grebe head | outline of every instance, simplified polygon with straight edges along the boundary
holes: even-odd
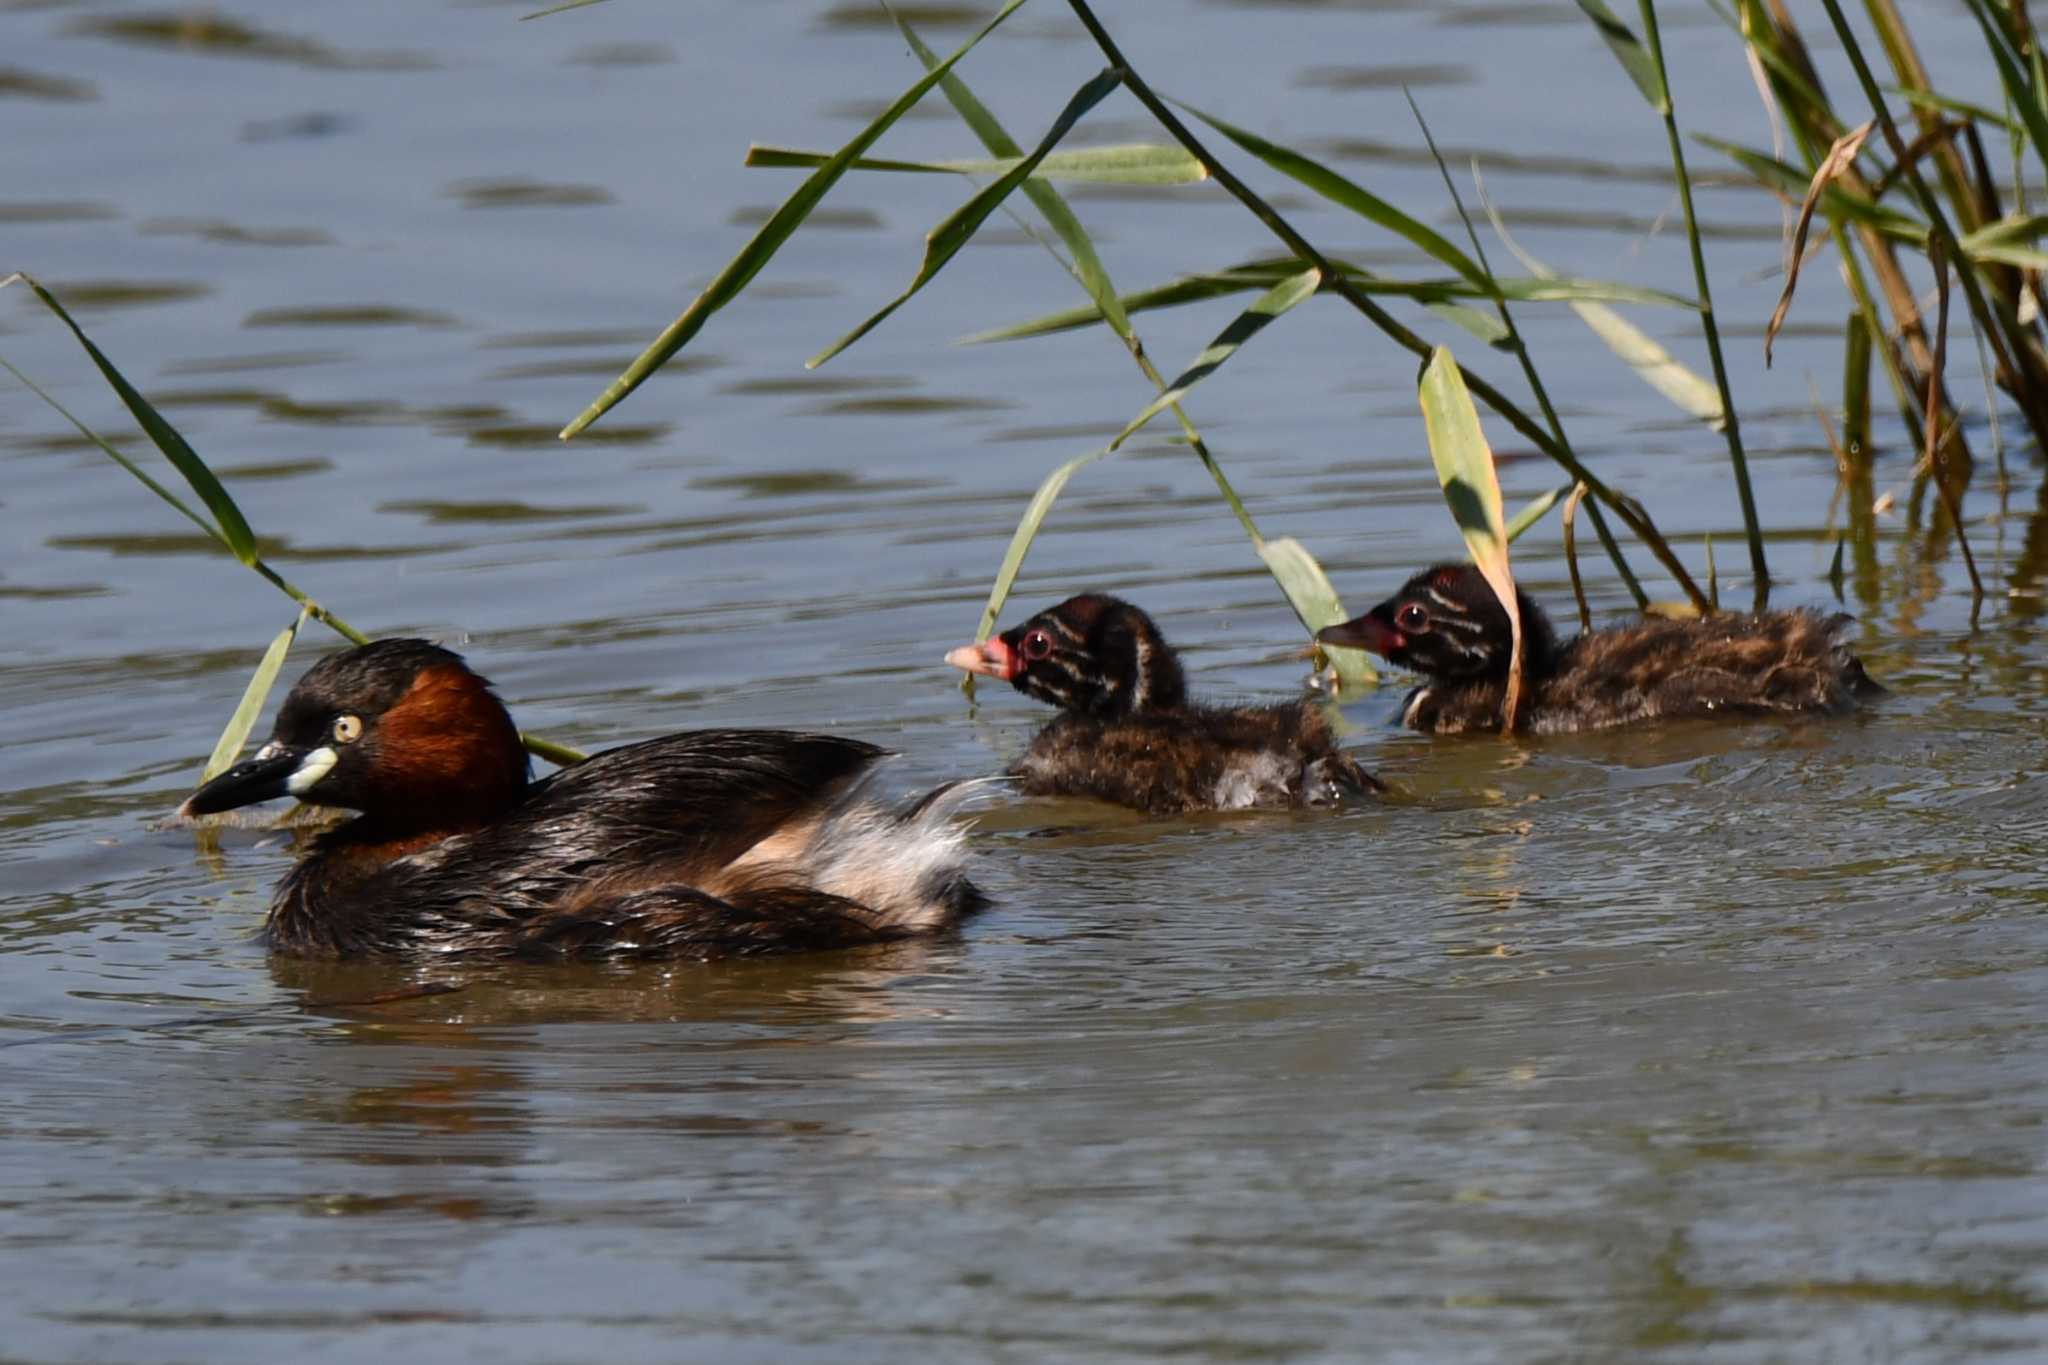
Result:
[[[180,809],[186,815],[210,814],[290,794],[314,804],[355,810],[393,830],[459,829],[485,823],[517,801],[527,782],[528,765],[516,728],[485,680],[470,671],[458,655],[422,640],[392,638],[345,651],[320,661],[295,684],[279,711],[270,739],[253,758],[232,767],[197,790]]]
[[[1417,574],[1396,594],[1365,615],[1317,632],[1319,642],[1366,649],[1399,665],[1441,680],[1505,677],[1511,660],[1513,634],[1508,614],[1480,571],[1470,564],[1441,564]],[[1555,639],[1545,614],[1530,598],[1518,590],[1518,604],[1525,640],[1525,666],[1540,671],[1555,653]]]
[[[958,647],[946,656],[946,662],[965,670],[1008,680],[1020,691],[1062,709],[1109,718],[1177,708],[1186,704],[1185,680],[1177,656],[1144,610],[1110,595],[1082,593],[1036,615],[1023,624],[979,644]]]

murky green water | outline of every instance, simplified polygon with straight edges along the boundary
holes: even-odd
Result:
[[[498,1359],[2033,1359],[2048,1329],[2045,686],[2039,459],[2015,450],[2006,516],[1980,477],[1970,533],[1997,587],[1973,629],[1961,567],[1909,514],[1911,437],[1886,423],[1875,491],[1902,495],[1847,584],[1861,650],[1895,696],[1846,724],[1696,728],[1525,745],[1434,743],[1387,728],[1397,689],[1352,707],[1362,746],[1403,797],[1339,817],[1129,821],[1079,807],[994,810],[979,842],[994,909],[955,941],[799,961],[629,970],[324,967],[270,960],[249,940],[287,850],[244,833],[213,854],[151,824],[184,793],[286,603],[224,559],[22,390],[0,397],[0,755],[0,1301],[5,1357],[44,1360]],[[590,747],[706,723],[826,726],[898,747],[902,787],[995,768],[1043,717],[1007,690],[967,703],[938,657],[967,634],[1029,489],[1143,405],[1142,380],[1100,336],[961,350],[948,338],[1071,303],[1072,285],[1021,235],[1000,230],[869,340],[813,376],[799,362],[901,288],[958,185],[857,181],[693,350],[576,446],[551,436],[678,309],[794,180],[737,167],[746,141],[835,146],[914,71],[891,31],[860,4],[674,8],[618,2],[532,24],[506,5],[0,6],[0,266],[38,272],[217,466],[289,575],[365,629],[457,637],[532,729]],[[1661,134],[1571,6],[1150,3],[1105,13],[1160,85],[1315,152],[1450,229],[1397,83],[1409,81],[1457,165],[1475,152],[1524,241],[1560,268],[1685,289]],[[1410,360],[1331,302],[1291,314],[1200,392],[1192,409],[1268,533],[1301,536],[1361,605],[1456,545],[1427,468]],[[1110,587],[1154,609],[1210,695],[1283,695],[1299,681],[1298,630],[1186,452],[1155,439],[1078,476],[1027,567],[1020,605]],[[1757,342],[1777,289],[1777,207],[1726,185],[1702,196],[1782,602],[1825,602],[1831,465],[1808,404],[1837,385],[1839,287],[1811,270],[1771,372]],[[1579,447],[1703,561],[1743,561],[1719,437],[1687,426],[1561,312],[1522,312]],[[1074,195],[1127,287],[1271,251],[1254,226],[1212,189]],[[1040,0],[965,71],[1024,137],[1099,64],[1061,6]],[[1687,127],[1769,143],[1738,53],[1711,15],[1667,16]],[[82,356],[19,289],[0,294],[0,352],[108,429],[127,430]],[[1411,274],[1435,271],[1364,226],[1281,188],[1277,200],[1325,247]],[[1943,88],[1989,97],[1956,13],[1914,6]],[[1193,355],[1233,306],[1148,320],[1163,366]],[[937,108],[883,144],[900,155],[968,154],[970,140]],[[1554,523],[1524,545],[1524,580],[1560,605],[1566,577]],[[1556,482],[1495,423],[1512,502]],[[1105,142],[1148,135],[1136,105],[1112,100],[1084,127]],[[1637,316],[1704,369],[1683,318]],[[461,989],[392,1006],[345,1003],[430,982]],[[1600,608],[1626,601],[1604,562],[1586,561]],[[1509,366],[1446,333],[1473,366],[1505,382]],[[967,11],[922,7],[944,38]]]

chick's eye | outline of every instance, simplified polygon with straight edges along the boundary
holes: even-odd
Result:
[[[1412,633],[1418,633],[1426,630],[1429,624],[1429,616],[1427,610],[1419,604],[1411,602],[1403,605],[1396,614],[1396,623],[1400,629]]]
[[[1035,630],[1026,634],[1021,643],[1021,652],[1028,660],[1041,660],[1049,656],[1052,651],[1052,640],[1048,633],[1042,630]]]
[[[345,714],[336,718],[332,723],[331,732],[333,739],[340,743],[352,743],[362,735],[363,723],[357,715]]]

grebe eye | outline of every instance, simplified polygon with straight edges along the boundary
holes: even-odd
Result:
[[[1411,633],[1421,633],[1427,629],[1430,619],[1427,610],[1420,604],[1411,602],[1401,606],[1396,615],[1396,624],[1402,630]]]
[[[331,733],[334,740],[340,743],[352,743],[362,735],[363,723],[357,715],[345,714],[335,718],[331,728]]]
[[[1028,633],[1021,642],[1021,652],[1027,660],[1041,660],[1049,656],[1053,648],[1053,643],[1049,634],[1042,630],[1035,630]]]

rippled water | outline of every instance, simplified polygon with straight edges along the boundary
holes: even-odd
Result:
[[[1431,742],[1390,728],[1398,687],[1349,710],[1395,800],[1338,816],[1137,821],[1081,805],[998,807],[977,839],[995,908],[955,940],[795,961],[655,969],[334,967],[268,960],[249,938],[289,851],[274,837],[161,832],[286,608],[21,390],[2,398],[0,885],[0,1355],[55,1360],[363,1358],[839,1360],[1076,1358],[1707,1359],[2034,1358],[2048,1325],[2048,1185],[2041,1179],[2047,962],[2039,458],[2013,449],[2005,503],[1981,471],[1969,530],[1995,586],[1975,625],[1954,550],[1910,508],[1911,436],[1883,422],[1874,491],[1900,497],[1847,567],[1859,649],[1895,695],[1845,724],[1706,726],[1525,744]],[[36,271],[223,473],[284,572],[365,630],[458,637],[532,730],[590,747],[706,723],[831,727],[897,747],[902,788],[997,767],[1043,717],[1006,689],[965,700],[938,657],[969,634],[1012,525],[1042,475],[1111,434],[1148,396],[1117,346],[1096,335],[961,350],[949,338],[1072,303],[1076,291],[1030,240],[1002,223],[869,340],[813,375],[800,362],[900,289],[959,185],[861,179],[672,367],[574,446],[552,439],[796,182],[737,164],[747,141],[835,147],[915,73],[898,39],[866,5],[602,6],[523,25],[521,4],[146,6],[59,2],[0,6],[1,267]],[[1133,57],[1163,88],[1320,155],[1448,231],[1455,228],[1398,86],[1412,87],[1456,168],[1476,154],[1517,235],[1558,268],[1686,290],[1662,135],[1571,5],[1154,3],[1106,8]],[[1456,545],[1426,464],[1410,358],[1323,300],[1287,317],[1198,393],[1191,408],[1267,533],[1302,537],[1359,605]],[[1086,586],[1124,590],[1155,610],[1209,695],[1284,695],[1300,681],[1299,632],[1198,466],[1161,434],[1078,476],[1034,552],[1015,600],[1028,608]],[[1751,190],[1710,182],[1702,206],[1782,602],[1826,602],[1832,467],[1809,404],[1838,385],[1839,286],[1811,270],[1770,372],[1757,344],[1777,288],[1779,207]],[[1741,595],[1739,519],[1719,438],[1680,420],[1560,310],[1521,312],[1579,448]],[[1074,193],[1127,289],[1274,249],[1220,192]],[[1100,64],[1063,7],[1040,0],[963,69],[1027,140]],[[1703,9],[1667,15],[1686,127],[1769,144],[1734,43]],[[56,324],[16,288],[0,294],[0,352],[97,425],[127,431],[104,387]],[[1436,272],[1362,223],[1277,185],[1275,201],[1324,246],[1393,272]],[[1912,5],[1942,89],[1995,100],[1959,14]],[[1162,368],[1190,357],[1233,312],[1232,302],[1142,320]],[[938,105],[901,125],[885,154],[965,155],[972,141]],[[1526,584],[1561,606],[1567,581],[1554,522],[1521,547]],[[1492,422],[1512,502],[1556,483]],[[1119,97],[1083,125],[1095,141],[1149,137],[1141,110]],[[1987,465],[1992,440],[1964,345],[1956,382]],[[964,35],[970,7],[910,6],[942,42]],[[1682,316],[1636,317],[1704,370]],[[1627,601],[1598,557],[1585,561],[1597,608]],[[1450,333],[1468,364],[1506,383],[1510,366]],[[388,1005],[349,1004],[425,984],[459,989]]]

